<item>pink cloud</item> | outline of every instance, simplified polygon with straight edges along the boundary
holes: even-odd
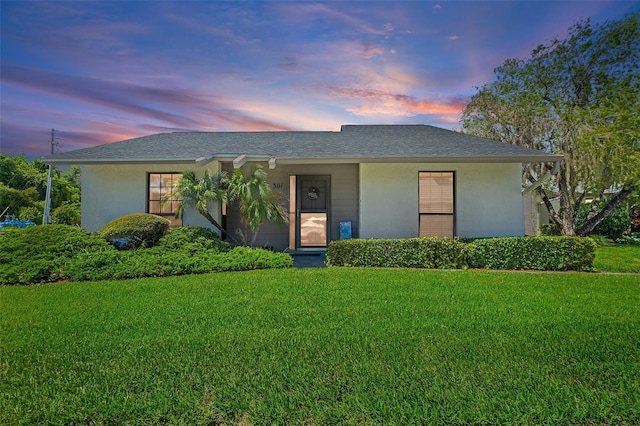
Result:
[[[284,3],[276,5],[287,21],[293,20],[300,21],[309,20],[314,17],[323,17],[346,24],[349,28],[354,28],[362,33],[378,35],[384,35],[386,30],[380,30],[375,28],[364,20],[346,13],[338,9],[322,3]]]
[[[418,115],[445,115],[452,114],[457,116],[463,110],[469,100],[461,97],[450,97],[431,99],[418,99],[412,96],[380,90],[343,87],[334,87],[329,89],[333,95],[351,99],[357,101],[359,105],[347,108],[347,111],[359,116],[375,116],[382,115],[411,117]]]
[[[367,59],[370,59],[376,56],[379,56],[384,54],[384,50],[382,48],[375,46],[365,46],[364,50],[362,52],[362,56]]]

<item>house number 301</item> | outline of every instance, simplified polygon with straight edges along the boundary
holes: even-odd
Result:
[[[274,183],[272,184],[274,189],[281,189],[283,188],[283,184],[281,183]]]

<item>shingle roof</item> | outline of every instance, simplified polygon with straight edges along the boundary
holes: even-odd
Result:
[[[71,164],[151,162],[192,162],[203,158],[229,161],[244,153],[249,158],[275,158],[280,163],[323,162],[544,162],[557,160],[562,157],[540,151],[512,145],[427,125],[344,125],[340,132],[318,131],[254,132],[197,132],[163,133],[151,135],[45,157],[43,162],[54,164]]]

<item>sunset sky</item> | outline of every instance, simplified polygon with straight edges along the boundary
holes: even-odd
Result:
[[[55,128],[61,152],[154,133],[180,131],[295,130],[339,130],[341,124],[394,124],[419,123],[459,129],[458,116],[477,86],[490,82],[494,68],[510,57],[526,58],[535,46],[566,35],[569,27],[583,17],[598,22],[618,18],[639,7],[633,1],[495,1],[425,1],[283,2],[115,1],[45,2],[1,0],[1,89],[0,153],[35,158],[49,154],[50,129]]]

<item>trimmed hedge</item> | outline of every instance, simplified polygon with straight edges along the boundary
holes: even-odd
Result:
[[[171,222],[165,218],[156,215],[144,213],[136,213],[119,217],[106,224],[99,233],[104,238],[120,249],[129,249],[141,247],[151,247],[157,244],[160,239],[167,233]]]
[[[522,270],[568,270],[587,271],[592,269],[596,245],[592,239],[577,237],[509,237],[472,240],[466,243],[458,239],[436,238],[384,239],[355,239],[334,241],[329,244],[326,256],[328,266],[379,267],[403,267],[445,269],[477,268]]]
[[[593,268],[596,244],[592,239],[580,237],[561,237],[541,236],[539,237],[516,237],[494,238],[475,240],[472,244],[474,248],[469,259],[469,266],[473,268],[547,270],[566,270],[587,271]]]
[[[331,266],[377,267],[405,267],[443,269],[457,269],[466,267],[469,247],[458,239],[438,238],[409,238],[407,239],[353,239],[333,241],[328,245],[326,254],[327,264]]]

